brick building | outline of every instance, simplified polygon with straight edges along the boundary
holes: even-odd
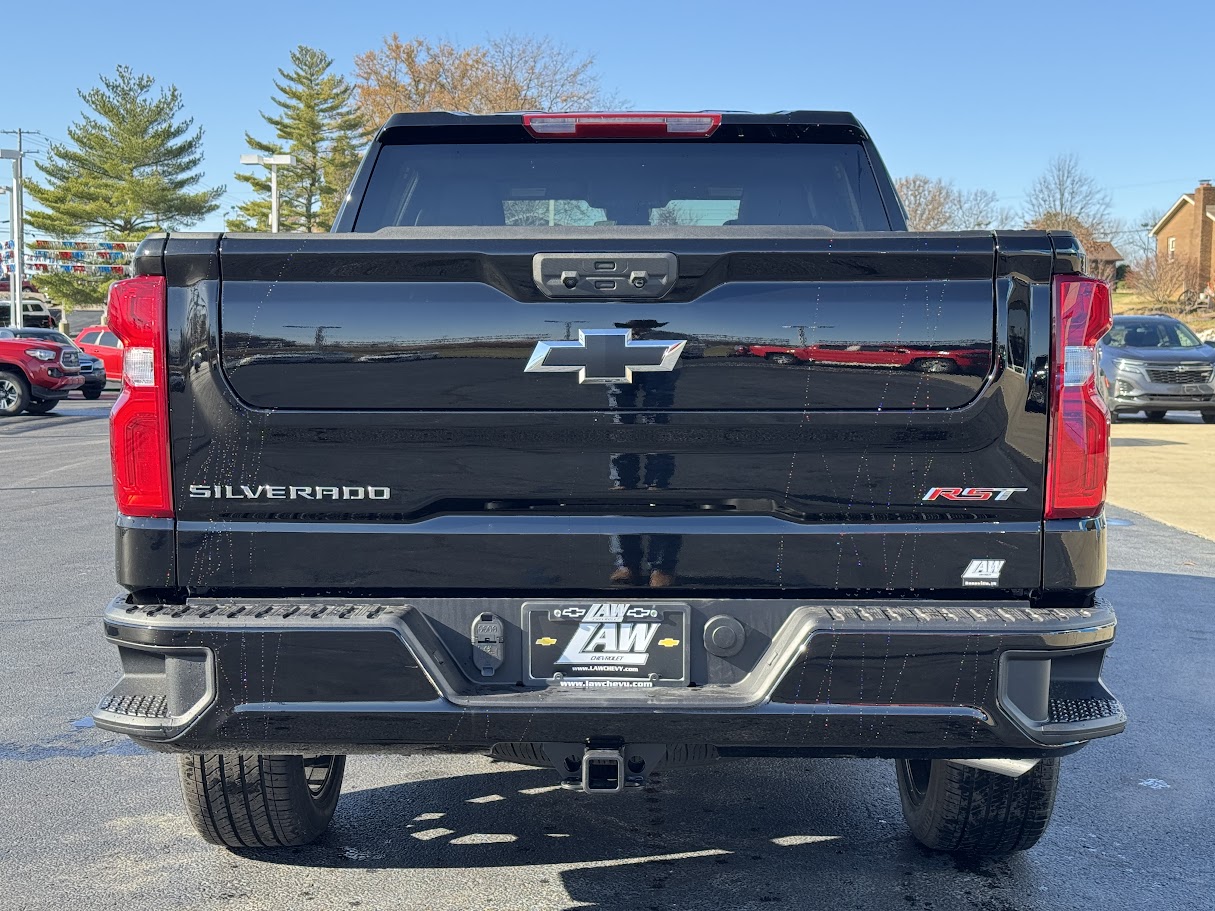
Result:
[[[1201,291],[1209,285],[1215,285],[1215,189],[1210,180],[1202,180],[1193,193],[1182,195],[1153,228],[1151,233],[1156,239],[1159,263],[1174,266],[1180,284],[1186,290]]]

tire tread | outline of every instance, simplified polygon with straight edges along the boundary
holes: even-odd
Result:
[[[905,818],[916,838],[928,847],[937,850],[970,854],[1001,855],[1029,849],[1042,837],[1051,819],[1058,783],[1059,759],[1046,758],[1018,779],[941,760],[934,761],[928,786],[919,804],[911,799],[902,771],[898,777]]]
[[[191,754],[180,757],[180,777],[187,814],[205,841],[231,848],[261,849],[300,846],[315,841],[326,829],[335,809],[344,771],[344,757],[335,757],[330,782],[319,797],[314,797],[308,788],[302,757],[287,755],[225,754]]]

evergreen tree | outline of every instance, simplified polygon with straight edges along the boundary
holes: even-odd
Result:
[[[150,232],[188,227],[216,210],[225,188],[199,189],[203,129],[193,129],[193,119],[180,117],[183,106],[179,91],[172,85],[153,96],[154,77],[134,73],[129,67],[119,66],[113,76],[100,76],[101,86],[79,94],[90,111],[67,129],[69,143],[52,143],[44,161],[36,162],[43,178],[26,180],[26,189],[40,208],[26,211],[26,222],[36,230],[62,239],[89,236],[112,240],[138,240]],[[37,276],[38,288],[67,308],[102,305],[111,276],[51,272]]]
[[[248,147],[263,155],[288,153],[297,157],[295,167],[279,167],[280,231],[328,231],[358,162],[358,153],[366,137],[363,121],[352,105],[353,88],[342,76],[329,72],[333,59],[316,49],[301,45],[290,54],[292,70],[278,69],[281,79],[273,81],[278,94],[271,99],[281,112],[276,116],[261,113],[264,121],[275,130],[275,140],[261,141],[246,133]],[[237,173],[235,178],[251,187],[259,197],[238,207],[238,215],[227,221],[230,230],[268,230],[271,210],[269,176],[262,167],[253,173]]]
[[[361,132],[357,135],[341,135],[335,138],[329,149],[322,167],[322,181],[320,211],[320,224],[323,231],[332,227],[362,157],[365,134]]]
[[[26,221],[36,230],[61,238],[95,234],[112,240],[138,240],[150,232],[188,227],[216,210],[225,188],[195,189],[203,177],[196,170],[202,160],[202,128],[193,129],[193,119],[180,117],[183,105],[178,89],[171,85],[153,98],[154,77],[134,73],[129,67],[119,66],[113,77],[100,76],[102,85],[79,95],[91,111],[67,129],[69,144],[52,143],[44,161],[37,162],[45,182],[30,179],[25,187],[41,209],[26,212]]]

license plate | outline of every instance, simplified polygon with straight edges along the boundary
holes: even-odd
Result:
[[[529,677],[534,682],[549,682],[563,687],[588,689],[639,688],[687,683],[688,627],[689,608],[686,604],[643,602],[551,602],[524,604],[524,626],[529,638]]]

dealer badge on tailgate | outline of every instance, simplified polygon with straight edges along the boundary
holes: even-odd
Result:
[[[550,682],[566,688],[634,688],[687,683],[687,635],[689,606],[679,602],[530,602],[523,605],[523,627],[527,631],[529,646],[529,678],[534,682]]]

